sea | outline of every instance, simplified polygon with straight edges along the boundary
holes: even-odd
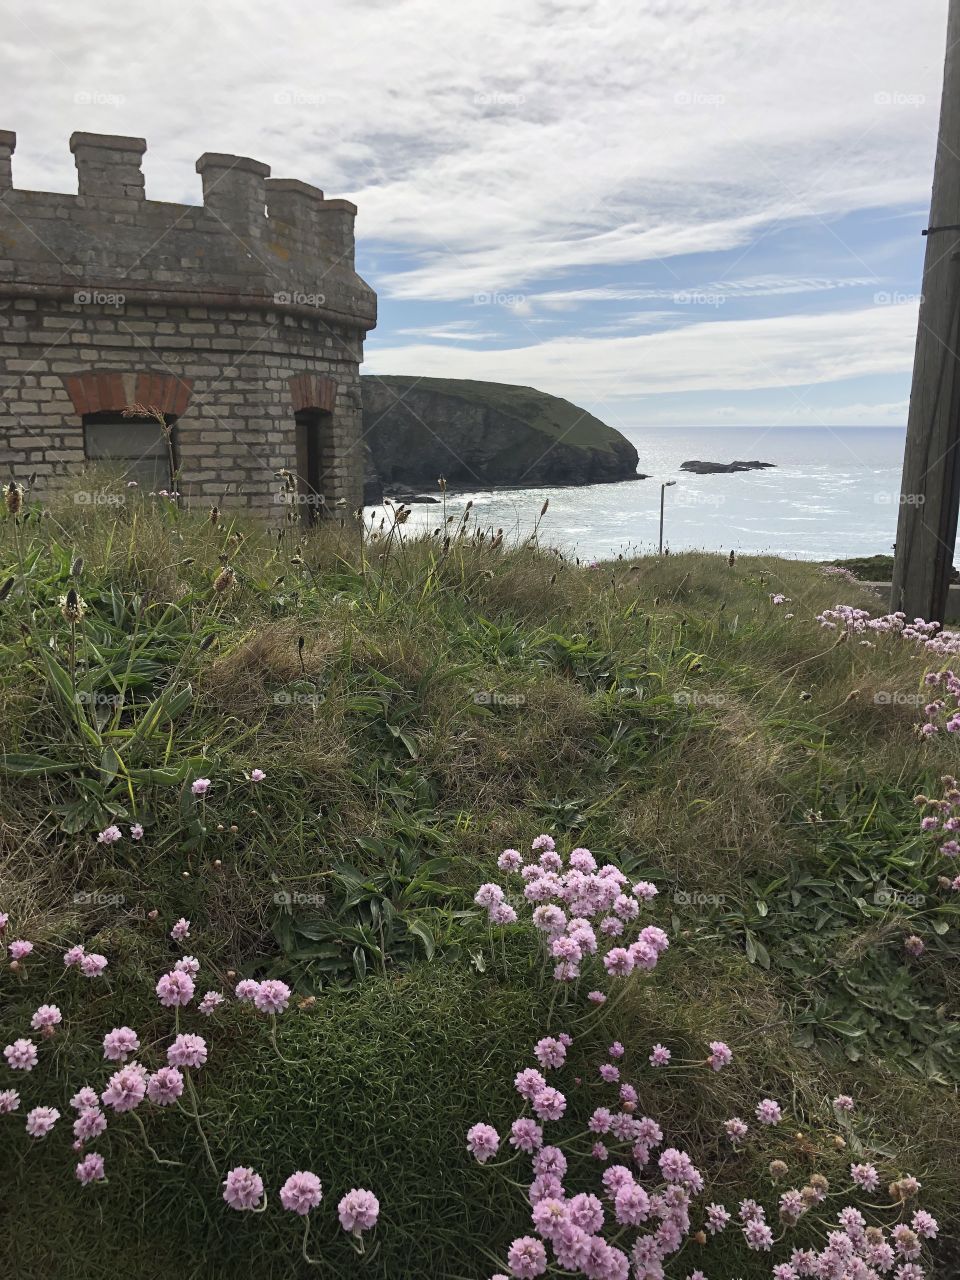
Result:
[[[623,430],[639,450],[639,468],[648,479],[577,487],[544,487],[448,492],[446,511],[459,517],[468,501],[472,503],[470,518],[486,529],[503,529],[505,539],[524,538],[539,521],[538,540],[586,561],[649,553],[658,550],[661,485],[668,484],[664,496],[664,543],[671,551],[692,550],[774,555],[813,560],[891,553],[896,533],[905,427],[855,428],[720,428]],[[679,469],[684,460],[729,462],[737,459],[774,463],[771,469],[732,474],[696,475]],[[414,505],[406,530],[431,530],[442,522],[440,506]],[[541,520],[540,512],[546,500],[550,505]]]

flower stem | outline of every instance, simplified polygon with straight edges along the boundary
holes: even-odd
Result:
[[[215,1177],[219,1182],[219,1171],[213,1159],[207,1139],[200,1120],[198,1100],[195,1088],[189,1069],[185,1069],[184,1074],[193,1109],[191,1113],[203,1146],[207,1160]]]
[[[159,1156],[148,1140],[145,1128],[139,1115],[134,1109],[131,1113],[139,1128],[146,1148],[158,1164],[182,1167],[183,1162],[164,1159]]]
[[[304,1219],[304,1233],[302,1245],[302,1255],[306,1263],[311,1266],[320,1268],[323,1265],[321,1261],[310,1256],[307,1251],[310,1228],[310,1219],[308,1213]]]

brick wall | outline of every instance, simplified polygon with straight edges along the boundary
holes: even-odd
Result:
[[[176,416],[183,492],[187,500],[213,501],[276,517],[279,469],[296,470],[295,411],[305,407],[330,411],[322,488],[329,508],[354,509],[361,503],[363,466],[359,372],[364,334],[375,324],[375,295],[353,270],[353,207],[299,181],[270,181],[268,167],[247,158],[207,154],[196,163],[203,183],[204,205],[193,207],[146,200],[140,168],[143,140],[74,133],[70,143],[78,166],[79,195],[18,191],[10,186],[14,135],[0,131],[0,476],[36,474],[41,494],[84,466],[82,415],[117,410],[140,399]]]

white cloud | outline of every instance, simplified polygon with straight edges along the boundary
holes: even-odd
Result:
[[[74,128],[146,135],[148,192],[157,199],[199,198],[193,162],[203,150],[233,151],[270,161],[275,175],[297,177],[359,200],[359,232],[421,255],[413,270],[394,271],[376,284],[397,298],[463,298],[481,290],[510,289],[581,266],[623,264],[745,244],[773,220],[834,216],[850,209],[925,201],[929,188],[943,42],[945,0],[887,8],[878,23],[874,0],[710,0],[651,0],[630,6],[619,0],[487,0],[483,6],[435,0],[328,0],[320,7],[289,0],[217,0],[191,7],[89,0],[71,8],[56,0],[38,0],[8,17],[2,43],[7,101],[17,107],[0,124],[21,130],[16,165],[18,184],[74,187],[67,137]]]
[[[591,316],[591,336],[557,338],[497,352],[474,350],[508,312],[486,311],[475,331],[450,326],[450,308],[407,319],[406,301],[462,302],[482,293],[518,296],[509,318],[538,338],[564,309],[582,304],[667,299],[680,255],[742,250],[738,283],[713,282],[738,299],[829,291],[887,280],[895,224],[882,244],[843,243],[842,214],[875,208],[879,220],[928,205],[944,43],[946,0],[886,6],[878,22],[876,0],[578,0],[485,0],[484,5],[440,0],[326,0],[316,7],[296,0],[210,0],[204,5],[36,0],[9,13],[0,40],[7,108],[0,126],[19,130],[14,172],[17,186],[76,190],[76,176],[66,140],[74,129],[145,136],[147,192],[154,199],[200,201],[194,162],[204,150],[232,152],[268,161],[276,177],[297,177],[359,203],[358,235],[391,267],[371,280],[408,328],[376,333],[369,366],[382,371],[456,374],[533,384],[581,399],[793,386],[909,369],[913,343],[912,308],[894,306],[753,321],[701,320],[695,307],[662,333],[616,332],[650,319]],[[764,243],[763,275],[751,273],[750,252],[772,227],[789,226],[798,236],[817,219],[829,226],[846,265],[775,266]],[[567,287],[578,271],[603,268],[613,283],[589,291]],[[656,265],[656,285],[644,281],[644,264]]]
[[[845,311],[751,319],[705,321],[657,333],[605,338],[562,337],[508,350],[482,351],[420,344],[375,348],[366,364],[370,372],[481,379],[531,385],[575,401],[592,403],[683,391],[741,391],[777,388],[802,388],[812,384],[906,371],[912,366],[917,306],[907,303]]]

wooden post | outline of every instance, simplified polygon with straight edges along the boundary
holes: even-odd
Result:
[[[960,0],[949,0],[947,40],[939,132],[935,163],[902,481],[890,608],[914,617],[944,622],[960,506],[960,254]]]

